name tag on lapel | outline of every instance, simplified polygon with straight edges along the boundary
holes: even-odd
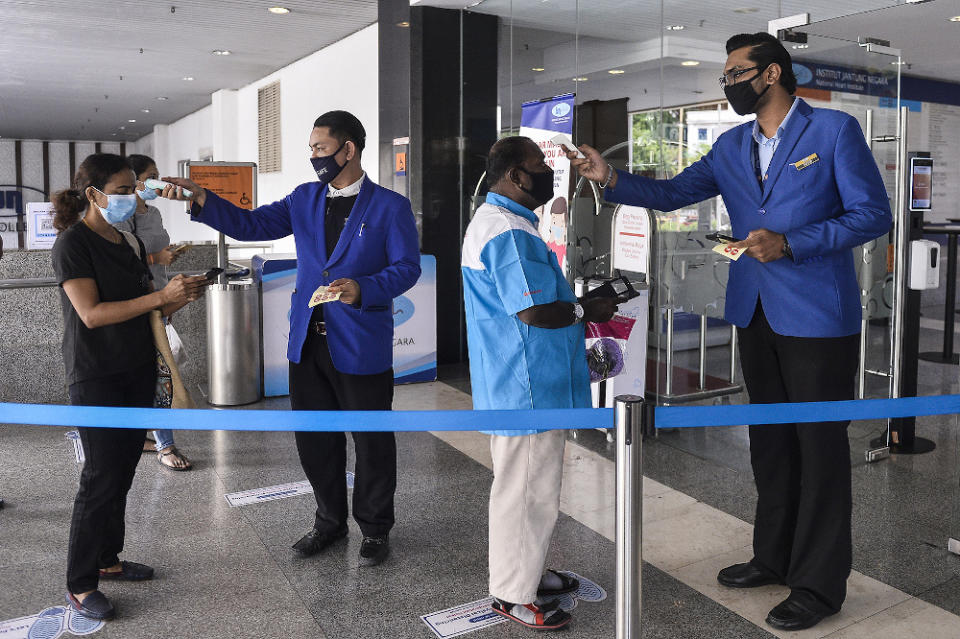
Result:
[[[802,170],[819,161],[819,156],[815,153],[814,153],[793,164],[797,170]]]

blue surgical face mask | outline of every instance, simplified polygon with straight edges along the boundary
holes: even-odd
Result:
[[[137,191],[137,193],[143,201],[149,201],[155,199],[159,197],[155,190],[148,188],[142,191]]]
[[[559,225],[551,225],[552,236],[558,239],[562,239],[565,230],[563,226]]]
[[[332,154],[327,156],[310,158],[311,163],[321,184],[328,184],[338,176],[345,166],[336,162],[336,155],[345,147],[346,141]]]
[[[106,208],[96,205],[108,223],[113,224],[117,224],[126,220],[133,216],[137,207],[136,194],[106,194],[94,187],[99,192],[108,198],[108,203]]]

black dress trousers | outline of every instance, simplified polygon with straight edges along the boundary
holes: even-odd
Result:
[[[289,363],[289,378],[292,410],[391,410],[394,387],[393,369],[370,375],[351,375],[339,371],[334,367],[325,337],[310,328],[298,363]],[[353,432],[352,436],[355,446],[356,460],[353,502],[353,515],[364,536],[383,536],[390,531],[394,523],[394,497],[397,479],[396,444],[393,432]],[[314,527],[319,531],[333,533],[347,530],[346,440],[344,432],[295,432],[295,438],[302,466],[314,491],[317,507]]]
[[[846,595],[846,582],[852,566],[851,511],[852,507],[850,450],[847,429],[849,421],[836,422],[758,425],[749,426],[751,459],[758,495],[754,535],[754,563],[783,579],[795,597],[814,610],[828,615],[839,611]],[[853,400],[859,348],[859,334],[829,339],[780,336],[771,329],[759,301],[749,327],[738,329],[741,364],[751,403],[772,403]]]
[[[70,593],[78,594],[97,589],[100,569],[117,565],[124,544],[126,499],[140,458],[146,433],[144,429],[98,428],[78,427],[85,458],[79,488],[75,500],[70,532],[67,565],[67,586]],[[79,406],[152,407],[156,388],[156,363],[132,371],[97,379],[78,382],[69,386],[71,405]]]

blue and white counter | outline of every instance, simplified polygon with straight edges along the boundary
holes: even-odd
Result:
[[[437,380],[436,309],[436,260],[434,256],[421,255],[421,275],[416,285],[393,301],[394,327],[393,364],[396,384]],[[289,394],[288,365],[286,354],[289,331],[289,317],[291,297],[296,283],[297,262],[295,254],[254,255],[252,262],[254,277],[261,283],[262,303],[262,324],[264,379],[264,396],[280,396]]]

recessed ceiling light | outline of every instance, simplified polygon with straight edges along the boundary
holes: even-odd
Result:
[[[584,76],[580,76],[578,77],[574,77],[572,80],[576,82],[583,82],[588,81],[588,78]]]
[[[668,25],[667,27],[666,25],[666,30],[675,31],[685,30],[685,25]]]
[[[126,127],[125,126],[121,126],[120,125],[119,130],[125,130]]]
[[[792,45],[792,48],[796,50],[803,49],[807,49],[809,48],[809,44],[796,44]]]
[[[754,7],[742,7],[738,8],[732,10],[736,13],[745,14],[754,13],[760,10]]]
[[[700,61],[694,60],[686,60],[681,62],[681,65],[684,66],[691,67],[700,65]]]
[[[907,64],[906,62],[901,60],[902,61],[895,61],[891,62],[891,65],[900,66],[906,65]]]
[[[622,69],[612,69],[608,71],[609,74],[614,75],[620,75],[625,73],[626,72]]]
[[[231,51],[227,50],[224,50],[218,49],[211,52],[213,55],[222,56],[226,56],[231,55]]]
[[[136,121],[136,119],[128,119],[128,123],[135,123]]]
[[[541,72],[545,71],[545,68],[541,67],[535,67],[531,68],[531,71],[536,72]]]
[[[184,81],[193,81],[194,79],[194,77],[190,76],[186,76],[181,79]]]
[[[960,15],[956,16],[954,16],[950,18],[949,17],[949,21],[956,22],[960,22]]]
[[[144,108],[146,109],[141,109],[141,112],[144,113],[150,113],[150,109],[148,109]]]
[[[169,98],[165,96],[159,96],[155,98],[159,101],[165,101],[169,100]]]
[[[268,7],[268,12],[278,15],[284,15],[290,13],[290,9],[285,7],[278,6]]]
[[[403,28],[409,28],[410,26],[410,22],[408,21],[403,21],[396,23],[396,26]]]

